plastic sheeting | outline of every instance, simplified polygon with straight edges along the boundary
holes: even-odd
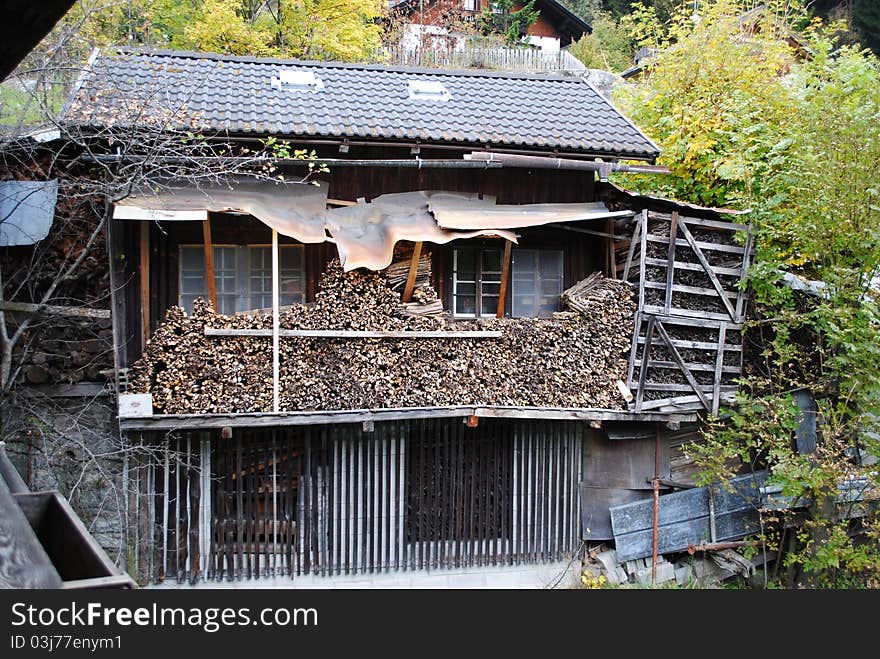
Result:
[[[395,244],[401,240],[442,244],[455,240],[484,236],[495,236],[516,242],[516,235],[512,232],[493,229],[466,231],[451,231],[440,228],[429,210],[429,203],[438,197],[458,199],[473,207],[490,206],[495,199],[479,199],[476,195],[420,191],[381,195],[370,202],[329,210],[326,217],[327,229],[336,242],[341,264],[346,271],[362,267],[374,270],[384,269],[392,263]]]
[[[482,202],[475,203],[471,200],[445,194],[430,197],[429,208],[439,226],[448,229],[466,230],[489,229],[509,229],[522,228],[547,224],[611,218],[631,215],[631,211],[611,211],[601,202],[575,203],[555,203],[512,205],[498,205]]]
[[[54,179],[47,181],[7,181],[0,183],[0,246],[4,247],[8,246],[31,245],[47,236],[53,222],[58,192],[58,180]]]
[[[281,234],[295,239],[303,243],[321,243],[327,239],[324,221],[325,217],[328,185],[324,182],[312,183],[285,183],[246,178],[229,181],[228,185],[176,186],[172,184],[159,186],[160,194],[149,191],[134,193],[117,203],[115,217],[124,218],[125,208],[178,211],[240,212],[252,215]],[[182,219],[192,219],[183,215]]]

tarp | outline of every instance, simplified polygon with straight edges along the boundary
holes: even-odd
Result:
[[[328,210],[326,217],[327,228],[335,241],[344,270],[348,271],[360,267],[378,270],[388,267],[393,259],[394,245],[401,240],[444,244],[453,240],[485,236],[495,236],[516,242],[516,235],[511,232],[492,229],[462,232],[445,230],[439,227],[434,217],[428,210],[430,200],[436,199],[436,195],[459,199],[473,207],[487,206],[493,203],[494,199],[479,199],[476,195],[420,191],[381,195],[370,202]]]
[[[509,205],[496,205],[488,203],[476,203],[470,200],[446,194],[431,196],[429,203],[429,209],[440,227],[448,229],[470,230],[487,229],[514,229],[548,224],[611,218],[631,215],[631,211],[611,211],[601,202],[577,203],[556,203]]]
[[[239,212],[252,215],[281,234],[295,239],[303,243],[321,243],[327,239],[324,223],[328,186],[326,182],[306,183],[278,182],[247,178],[231,180],[228,184],[204,184],[197,187],[166,182],[157,185],[159,192],[147,191],[136,192],[117,202],[114,217],[125,219],[149,219],[140,210]],[[130,217],[126,217],[125,208],[133,209]],[[188,220],[193,218],[183,215],[179,219]]]
[[[47,181],[5,181],[0,184],[0,246],[31,245],[47,236],[53,222],[58,192],[58,180],[54,179]]]

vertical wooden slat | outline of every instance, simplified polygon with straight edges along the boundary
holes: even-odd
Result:
[[[646,379],[650,361],[650,353],[654,330],[656,323],[656,317],[652,315],[648,317],[648,321],[645,340],[643,347],[638,387],[636,395],[635,408],[635,412],[640,412],[644,397],[644,391]]]
[[[671,215],[670,235],[669,240],[667,260],[667,273],[665,290],[664,313],[669,314],[672,306],[672,291],[675,269],[675,260],[676,244],[679,221],[679,215],[677,211],[673,211]]]
[[[512,247],[512,242],[506,239],[502,259],[502,270],[499,297],[496,314],[496,318],[503,318],[510,274],[511,257]]]
[[[205,271],[205,278],[207,286],[207,290],[210,302],[215,311],[218,311],[216,286],[211,229],[210,217],[202,221],[203,227],[204,249]]]
[[[754,236],[752,227],[750,226],[747,232],[747,236],[744,248],[740,278],[743,279],[748,269],[749,265]],[[744,312],[745,292],[745,288],[738,288],[735,307],[736,317],[736,322],[741,322]]]
[[[720,406],[720,396],[722,380],[722,373],[724,358],[727,323],[721,322],[719,326],[718,339],[718,344],[714,374],[711,413],[717,416]]]
[[[150,335],[150,306],[151,302],[150,291],[150,222],[146,221],[139,222],[140,234],[140,266],[139,270],[140,288],[141,320],[141,344],[142,350],[146,348],[146,345]]]

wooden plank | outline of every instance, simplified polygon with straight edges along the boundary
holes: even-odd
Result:
[[[711,266],[711,270],[717,275],[723,275],[737,277],[741,277],[742,273],[741,269],[728,267],[716,266]],[[703,271],[704,269],[702,265],[698,263],[692,263],[680,261],[676,261],[674,268],[678,269],[696,271]],[[648,257],[646,260],[646,265],[666,268],[668,265],[667,260]]]
[[[738,318],[734,309],[726,295],[726,291],[721,284],[708,261],[692,235],[686,224],[681,224],[682,233],[697,257],[700,263],[703,267],[711,282],[718,294],[725,308],[733,321],[738,322]]]
[[[681,221],[691,225],[713,228],[737,232],[750,230],[750,225],[745,225],[745,224],[721,221],[690,217],[682,217]]]
[[[588,421],[669,421],[668,416],[656,414],[638,414],[629,411],[583,408],[553,408],[498,406],[469,407],[388,408],[384,409],[301,412],[222,414],[157,415],[149,417],[135,417],[118,419],[122,430],[158,430],[219,429],[225,426],[257,428],[305,425],[360,423],[371,420],[375,422],[432,418],[466,417],[505,418]],[[687,422],[697,420],[690,416],[679,420]]]
[[[642,363],[639,374],[638,386],[635,404],[635,411],[640,413],[644,396],[644,387],[648,370],[651,362],[650,352],[656,321],[655,317],[649,316],[644,342]]]
[[[414,245],[408,273],[402,297],[402,302],[407,303],[411,302],[418,272],[418,266],[423,244],[421,241],[417,241]]]
[[[742,264],[742,278],[745,278],[747,272],[749,267],[750,256],[754,235],[750,226],[747,236],[745,249]],[[738,287],[735,309],[738,318],[742,318],[744,311],[743,307],[745,302],[745,289],[741,287]]]
[[[717,293],[714,289],[676,284],[671,285],[671,291],[712,297],[717,297]],[[649,280],[645,282],[645,288],[656,290],[667,290],[667,285],[663,283]],[[733,299],[737,298],[737,293],[731,291],[726,293],[727,297]],[[672,310],[671,306],[667,309],[664,304],[664,313],[671,314]],[[675,272],[671,268],[668,272]]]
[[[0,478],[0,588],[24,589],[39,588],[62,588],[62,580],[25,515],[4,481]]]
[[[737,245],[730,245],[723,243],[716,243],[701,241],[695,241],[695,243],[702,251],[712,251],[742,255],[746,254],[745,248]],[[663,244],[668,244],[670,241],[670,237],[660,235],[650,234],[646,237],[648,242]],[[679,238],[675,240],[677,246],[687,247],[689,244],[685,239]]]
[[[633,328],[630,353],[628,362],[627,385],[631,386],[634,382],[633,378],[636,359],[639,335],[641,330],[642,316],[642,311],[636,311]]]
[[[63,582],[61,588],[65,590],[88,589],[113,588],[137,588],[136,584],[127,574],[117,575],[70,580]]]
[[[216,312],[218,310],[217,303],[216,283],[215,276],[213,254],[213,246],[211,234],[211,227],[210,216],[202,222],[203,228],[205,271],[205,277],[209,299],[210,303]]]
[[[731,540],[755,532],[760,528],[757,511],[760,504],[760,486],[767,475],[763,471],[730,479],[730,490],[716,485],[690,489],[665,495],[660,498],[659,515],[659,554],[687,549],[687,544],[697,544],[709,537],[710,516],[710,486],[715,512],[716,536],[719,541]],[[625,561],[650,556],[652,548],[653,502],[648,500],[611,507],[610,514],[618,560]]]
[[[139,270],[140,288],[141,322],[141,345],[143,350],[145,348],[150,335],[150,241],[149,237],[150,223],[142,222],[140,225],[140,242],[139,246],[140,256],[140,266]]]
[[[714,375],[714,385],[711,410],[712,415],[717,415],[720,404],[721,382],[723,363],[725,350],[725,346],[724,342],[726,338],[726,325],[722,324],[719,328],[719,334],[717,351]]]
[[[731,323],[730,316],[726,313],[717,313],[698,310],[692,310],[673,307],[670,312],[669,323],[674,319],[677,324],[688,324],[692,326],[704,327],[717,329],[719,322],[723,322],[727,323],[729,329],[742,329],[742,323]],[[663,315],[663,307],[655,305],[644,305],[643,311],[659,316]],[[661,321],[668,324],[666,320],[661,319]]]
[[[502,260],[502,270],[499,297],[496,313],[496,318],[503,318],[507,293],[510,271],[512,244],[510,240],[505,240],[505,243]]]
[[[690,385],[682,383],[681,384],[673,383],[658,383],[646,382],[645,387],[646,391],[690,392],[692,392]],[[738,389],[738,385],[722,385],[721,390],[732,392]],[[706,393],[711,393],[714,388],[714,384],[701,385],[701,389]],[[638,389],[637,383],[634,388]],[[652,361],[651,366],[655,364]]]
[[[642,225],[646,224],[647,216],[647,212],[646,210],[642,212],[640,220],[636,222],[632,239],[629,246],[627,258],[624,267],[623,274],[621,278],[624,281],[628,281],[632,261],[634,254],[635,246],[638,241],[641,245],[640,236],[640,232],[643,231]]]
[[[674,361],[678,364],[685,377],[705,407],[710,410],[711,405],[702,392],[692,373],[688,370],[684,361],[662,323],[658,322],[657,327],[658,332],[663,340],[666,344],[668,350],[672,356]]]
[[[715,351],[717,348],[717,343],[713,342],[702,342],[677,339],[670,339],[672,344],[677,348],[681,348],[697,350],[706,350]],[[742,352],[742,345],[724,344],[724,350],[732,352]],[[644,339],[640,337],[639,343],[643,343]]]
[[[279,337],[291,337],[345,339],[365,338],[374,339],[417,339],[502,338],[502,331],[422,331],[408,330],[386,331],[330,330],[279,330]],[[242,336],[271,337],[272,329],[243,329],[205,328],[204,333],[207,336],[233,337]]]
[[[558,223],[549,223],[545,225],[545,227],[577,233],[596,236],[598,237],[609,238],[613,241],[621,241],[626,239],[621,236],[615,236],[613,232],[607,232],[586,229],[579,227],[574,227],[566,224]]]
[[[0,300],[0,310],[45,315],[59,315],[68,317],[83,318],[108,319],[112,316],[110,310],[56,305],[44,305],[31,303]]]
[[[672,303],[672,296],[673,282],[675,271],[674,267],[679,215],[675,210],[672,214],[670,229],[670,235],[668,239],[667,270],[667,278],[665,283],[664,312],[669,314]]]
[[[88,397],[105,396],[111,394],[107,384],[98,382],[82,382],[74,384],[44,385],[26,385],[25,393],[34,393],[52,398],[77,397]]]
[[[727,315],[723,313],[721,321],[714,320],[710,319],[685,317],[674,315],[677,310],[673,308],[673,315],[656,314],[657,319],[665,325],[673,325],[687,327],[698,327],[717,330],[722,321],[727,325],[728,331],[740,331],[743,327],[743,323],[730,323]],[[646,306],[646,309],[660,308],[654,307]]]

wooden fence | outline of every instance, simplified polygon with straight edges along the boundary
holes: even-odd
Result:
[[[458,418],[379,423],[369,433],[357,425],[237,430],[234,439],[223,440],[201,433],[164,439],[146,467],[151,494],[145,507],[147,536],[142,542],[145,580],[232,580],[274,576],[331,575],[559,561],[579,548],[581,538],[578,487],[581,472],[582,422],[481,419],[479,427],[470,429]]]
[[[420,49],[406,49],[398,47],[385,47],[374,56],[377,61],[391,65],[446,68],[468,68],[541,73],[563,72],[577,75],[587,70],[582,62],[565,50],[549,53],[536,49],[504,48],[465,48],[460,50]]]

